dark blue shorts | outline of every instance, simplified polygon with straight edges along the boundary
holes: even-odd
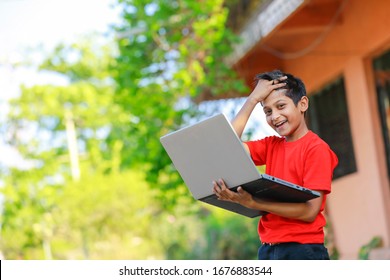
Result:
[[[328,252],[326,248],[323,244],[304,244],[293,242],[270,244],[265,243],[260,246],[258,252],[258,259],[261,260],[330,260]]]

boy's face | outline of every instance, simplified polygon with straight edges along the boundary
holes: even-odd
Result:
[[[293,101],[293,100],[285,95],[286,90],[273,90],[262,103],[267,122],[280,136],[286,137],[286,141],[294,141],[300,138],[306,134],[308,130],[303,113],[308,109],[308,100],[306,96],[302,97],[296,106]]]

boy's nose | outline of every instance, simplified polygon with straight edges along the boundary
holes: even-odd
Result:
[[[271,117],[272,121],[276,121],[280,116],[280,114],[278,113],[273,113]]]

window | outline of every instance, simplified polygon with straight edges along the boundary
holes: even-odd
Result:
[[[378,106],[378,111],[381,123],[382,132],[383,140],[385,146],[387,165],[388,176],[390,177],[390,50],[373,61],[373,65],[376,85]]]
[[[325,141],[326,141],[338,157],[339,163],[334,172],[334,179],[353,173],[357,171],[353,146],[349,122],[349,118],[346,98],[345,95],[344,80],[340,78],[319,91],[310,96],[310,104],[307,117],[309,128],[320,136]]]

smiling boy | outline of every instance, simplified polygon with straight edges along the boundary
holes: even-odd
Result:
[[[317,259],[322,260],[330,258],[324,243],[324,228],[326,221],[323,212],[327,196],[331,191],[331,183],[334,169],[338,162],[337,157],[324,141],[307,127],[305,116],[309,106],[309,102],[303,82],[298,78],[290,74],[275,70],[275,71],[263,73],[256,76],[257,85],[247,99],[237,115],[232,121],[232,126],[240,138],[251,114],[258,103],[262,105],[267,122],[280,136],[270,136],[260,140],[244,142],[244,146],[256,165],[266,165],[266,173],[319,192],[321,196],[303,203],[285,203],[262,200],[254,197],[240,187],[237,192],[230,191],[221,178],[213,184],[213,190],[219,199],[238,203],[248,208],[269,212],[260,218],[258,225],[258,233],[262,244],[258,250],[258,259]]]

